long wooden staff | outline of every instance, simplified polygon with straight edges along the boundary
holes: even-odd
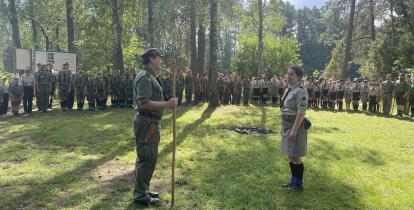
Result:
[[[173,133],[172,152],[172,170],[171,189],[171,207],[175,206],[174,205],[175,199],[175,170],[176,160],[175,162],[176,154],[176,106],[175,108],[174,106],[172,115],[173,119]],[[172,84],[173,82],[172,91],[172,97],[175,98],[176,98],[176,60],[174,57],[173,61],[172,72]]]

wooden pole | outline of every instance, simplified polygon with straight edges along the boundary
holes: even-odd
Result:
[[[172,115],[173,119],[173,133],[172,152],[172,170],[171,189],[171,207],[173,207],[175,203],[175,170],[176,160],[175,162],[176,156],[176,106],[175,108],[174,106]],[[176,99],[176,60],[174,57],[173,61],[173,65],[171,70],[172,74],[172,84],[173,82],[172,89],[172,97]]]

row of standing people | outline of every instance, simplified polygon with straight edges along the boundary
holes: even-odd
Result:
[[[107,108],[108,101],[108,97],[111,96],[111,106],[116,107],[132,107],[134,73],[121,73],[117,72],[112,75],[108,74],[86,74],[80,69],[77,74],[71,74],[69,68],[69,64],[65,63],[61,71],[57,74],[53,74],[53,64],[43,65],[39,63],[37,67],[39,70],[33,74],[31,70],[27,69],[21,78],[14,77],[8,88],[4,82],[1,87],[0,91],[2,98],[8,101],[2,100],[3,104],[2,108],[7,110],[9,97],[11,99],[12,111],[14,114],[18,114],[19,105],[23,102],[24,112],[31,114],[33,107],[33,98],[36,98],[36,105],[39,111],[45,112],[52,107],[53,99],[57,91],[60,101],[60,106],[63,111],[72,110],[76,99],[77,105],[77,110],[80,111],[84,110],[84,105],[87,100],[89,110],[99,109],[103,109]]]

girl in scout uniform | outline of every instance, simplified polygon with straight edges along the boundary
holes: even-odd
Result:
[[[281,122],[282,126],[281,137],[281,151],[289,157],[289,163],[291,171],[291,182],[283,186],[288,190],[302,191],[304,167],[302,157],[305,156],[307,149],[307,137],[306,122],[308,122],[305,117],[306,111],[308,104],[308,94],[305,88],[300,84],[303,76],[303,69],[295,64],[288,69],[286,78],[289,85],[289,87],[285,92],[282,98],[282,102],[281,106],[282,116]]]

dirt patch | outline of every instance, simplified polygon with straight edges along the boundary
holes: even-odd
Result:
[[[105,164],[100,165],[94,170],[93,175],[95,177],[104,182],[111,182],[114,180],[120,180],[120,176],[123,180],[120,181],[124,181],[127,182],[130,177],[131,173],[133,173],[134,167],[134,166],[129,164],[125,161],[119,160],[113,160],[109,161],[104,163]]]
[[[255,127],[234,127],[232,128],[231,128],[226,129],[232,131],[236,132],[240,134],[247,135],[265,135],[274,133],[274,131],[272,130],[263,129]]]

